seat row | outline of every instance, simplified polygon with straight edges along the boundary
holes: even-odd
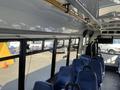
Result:
[[[55,80],[53,84],[52,85],[46,82],[43,82],[39,81],[35,83],[34,90],[44,90],[42,89],[49,90],[60,90],[64,89],[75,90],[99,90],[101,86],[101,82],[102,83],[105,72],[105,68],[103,58],[99,56],[94,57],[90,58],[92,57],[85,55],[83,55],[78,59],[73,60],[73,61],[72,65],[66,67],[66,66],[61,67],[55,78]],[[48,88],[49,86],[49,89],[42,88],[44,87]]]

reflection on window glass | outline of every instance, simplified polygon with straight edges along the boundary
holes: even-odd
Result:
[[[16,59],[12,59],[4,61],[0,61],[0,87],[1,89],[0,90],[18,90],[18,69],[19,63],[18,65],[19,61],[16,57]]]
[[[50,78],[51,66],[52,54],[49,50],[48,52],[41,53],[28,56],[27,55],[26,66],[26,73],[25,86],[25,90],[33,90],[34,85],[36,81],[45,81],[49,79]]]

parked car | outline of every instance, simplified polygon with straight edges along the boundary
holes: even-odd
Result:
[[[99,50],[102,52],[104,52],[112,54],[119,53],[120,51],[120,44],[99,44]]]

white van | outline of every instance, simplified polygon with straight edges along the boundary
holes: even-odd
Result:
[[[120,51],[120,44],[99,44],[99,48],[101,51],[102,52],[111,53],[112,54],[119,53]]]

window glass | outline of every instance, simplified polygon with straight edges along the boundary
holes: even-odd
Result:
[[[25,90],[33,90],[34,85],[36,81],[45,81],[49,79],[50,78],[51,68],[52,53],[49,51],[47,52],[41,53],[28,56],[27,55],[26,66],[26,71],[25,86]]]
[[[68,42],[70,41],[64,40],[58,40],[57,43],[57,47],[63,47],[61,48],[57,48],[56,53],[56,65],[55,72],[56,74],[59,70],[61,66],[66,66],[67,52]]]
[[[72,64],[73,60],[76,59],[77,51],[78,43],[78,39],[73,39],[72,42],[70,52],[70,64]]]
[[[16,59],[12,59],[4,61],[0,61],[0,90],[18,90],[18,73],[19,61],[17,57]]]
[[[16,41],[13,41],[9,42],[0,42],[0,57],[12,56],[13,55],[19,54],[20,42]]]
[[[120,39],[113,39],[113,44],[99,44],[99,49],[98,47],[99,51],[100,52],[104,59],[104,61],[106,65],[117,66],[118,64],[119,59],[120,55]]]
[[[42,41],[28,41],[27,43],[28,45],[28,49],[29,47],[28,51],[41,50],[42,48]]]
[[[18,65],[19,61],[18,58],[14,58],[16,59],[11,59],[3,61],[0,61],[0,90],[17,90],[18,88],[18,67],[19,63]],[[0,42],[0,58],[14,55],[19,54],[19,50],[20,44],[18,41],[13,41],[9,42]]]
[[[53,48],[53,46],[54,40],[45,40],[44,45],[44,49],[49,49]]]

